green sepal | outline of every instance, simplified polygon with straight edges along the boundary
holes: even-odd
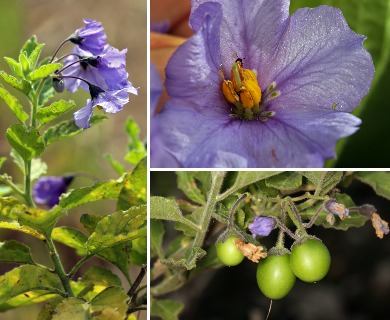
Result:
[[[12,95],[5,89],[1,86],[0,87],[0,98],[4,100],[4,101],[22,124],[23,123],[29,118],[29,115],[24,111],[22,106],[17,98]]]
[[[11,147],[15,149],[23,159],[26,162],[43,153],[45,146],[39,133],[37,129],[33,128],[27,128],[23,125],[19,124],[15,124],[8,128],[6,132],[6,137]]]

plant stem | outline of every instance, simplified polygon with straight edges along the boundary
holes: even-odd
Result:
[[[46,244],[49,250],[51,258],[55,267],[55,271],[56,273],[59,277],[65,290],[69,297],[73,297],[74,295],[71,288],[70,284],[69,279],[66,274],[61,261],[58,253],[51,237],[51,234],[47,234],[46,237]]]
[[[209,192],[207,202],[202,213],[202,216],[200,217],[198,226],[199,226],[201,231],[197,232],[193,243],[193,247],[201,247],[203,243],[205,238],[215,205],[217,201],[216,199],[218,195],[222,185],[225,174],[225,172],[219,171],[217,172],[212,172],[212,181],[211,188]]]
[[[72,279],[75,274],[80,267],[89,260],[92,256],[90,255],[86,255],[80,260],[76,263],[68,274],[68,279]]]
[[[30,160],[26,162],[25,163],[25,185],[24,196],[25,200],[29,207],[35,207],[34,201],[33,201],[31,193],[31,160]]]

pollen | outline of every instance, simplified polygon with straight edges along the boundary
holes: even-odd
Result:
[[[246,120],[251,120],[262,111],[260,104],[262,96],[262,92],[257,80],[256,73],[252,70],[243,68],[242,59],[238,58],[232,65],[231,74],[231,80],[226,80],[222,70],[220,71],[222,80],[222,93],[228,102],[235,105],[235,111],[239,116],[243,116]]]

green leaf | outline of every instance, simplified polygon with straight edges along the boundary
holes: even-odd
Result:
[[[21,64],[15,60],[13,59],[8,57],[4,57],[4,58],[15,76],[22,79],[24,77]]]
[[[61,67],[63,65],[60,63],[50,63],[52,64],[43,65],[28,74],[27,78],[31,81],[36,81],[44,78],[48,76],[53,73]]]
[[[4,164],[7,159],[6,157],[0,157],[0,170],[2,166]]]
[[[15,124],[8,128],[6,132],[6,137],[9,143],[19,154],[25,162],[29,161],[33,158],[43,153],[45,146],[43,143],[38,131],[34,128],[27,129],[24,125],[19,124]]]
[[[86,243],[88,238],[85,234],[78,230],[74,228],[65,226],[61,226],[53,229],[52,235],[52,239],[63,244],[75,249],[78,255],[82,256],[86,254]]]
[[[130,263],[131,265],[135,265],[142,266],[142,265],[147,263],[147,239],[145,235],[144,237],[140,237],[132,241],[131,242]],[[124,271],[121,268],[122,272]]]
[[[11,156],[13,161],[17,166],[22,174],[24,175],[25,173],[25,168],[23,158],[13,149],[12,148],[10,154]]]
[[[110,180],[106,182],[101,182],[97,183],[90,187],[86,187],[78,189],[73,190],[68,193],[61,196],[60,199],[59,205],[64,208],[69,209],[88,203],[100,200],[106,199],[110,199],[114,200],[118,198],[119,194],[123,187],[123,182],[120,178],[119,180]]]
[[[41,240],[45,240],[46,237],[42,234],[32,228],[20,225],[18,222],[14,221],[8,222],[10,221],[0,221],[0,229],[7,229],[22,232],[29,235],[33,236]]]
[[[40,54],[44,45],[45,44],[38,44],[34,49],[29,56],[30,64],[33,69],[36,67],[38,60],[40,56]]]
[[[368,185],[373,188],[373,189],[376,193],[377,194],[387,199],[390,199],[390,173],[388,172],[373,171],[375,172],[362,171],[364,172],[355,172],[354,177],[355,178],[360,181]]]
[[[146,204],[147,178],[147,161],[146,157],[142,159],[132,171],[124,176],[124,183],[119,195],[116,210],[126,210],[130,207],[139,205]]]
[[[128,152],[125,157],[125,160],[134,165],[138,163],[140,160],[146,156],[146,151],[144,143],[139,139],[140,130],[138,125],[133,119],[129,118],[125,124],[125,129],[129,139],[128,146]]]
[[[1,197],[0,200],[0,218],[8,220],[17,220],[18,216],[18,213],[23,211],[27,209],[27,207],[17,199],[16,198],[11,196],[12,197]]]
[[[0,304],[3,303],[12,298],[29,291],[40,290],[45,290],[54,292],[57,290],[50,290],[52,289],[63,290],[62,284],[58,276],[47,269],[39,266],[31,265],[23,265],[8,272],[0,277]]]
[[[188,198],[196,203],[198,203],[204,205],[206,204],[206,198],[205,196],[198,187],[194,178],[195,173],[193,172],[181,171],[180,172],[176,172],[178,179],[178,188],[182,190]]]
[[[3,71],[0,71],[0,75],[3,79],[6,82],[13,87],[26,94],[31,90],[31,87],[29,83],[25,81],[21,80],[19,80],[15,77],[7,74]]]
[[[123,175],[126,171],[125,167],[115,159],[113,155],[106,153],[108,154],[104,154],[104,157],[115,171],[120,175]]]
[[[27,57],[31,57],[30,56],[37,47],[39,45],[37,41],[37,38],[34,34],[33,36],[29,38],[23,46],[20,52],[25,54]]]
[[[13,240],[9,240],[4,242],[0,242],[0,262],[8,262],[28,264],[34,264],[30,252],[30,248],[23,244],[17,241]]]
[[[19,62],[22,67],[23,73],[25,75],[27,75],[30,71],[30,64],[28,59],[25,53],[20,53],[19,56]]]
[[[177,269],[179,270],[184,268],[188,270],[192,270],[192,269],[196,268],[196,261],[202,258],[206,255],[206,251],[199,247],[191,247],[186,249],[184,253],[184,257],[179,259],[175,257],[176,258],[161,259],[161,263],[162,263],[173,269]]]
[[[41,125],[43,125],[55,119],[61,115],[67,112],[71,109],[76,105],[74,101],[71,100],[67,101],[63,100],[59,100],[51,104],[50,106],[42,108],[39,109],[36,115]]]
[[[343,172],[339,171],[307,171],[299,173],[301,174],[307,178],[315,185],[317,190],[315,191],[320,195],[324,195],[326,194],[335,187],[339,184],[343,177]]]
[[[92,284],[93,285],[97,285],[107,287],[115,286],[120,287],[122,284],[120,278],[109,270],[105,268],[98,266],[91,266],[86,270],[81,279],[80,282],[86,285]]]
[[[175,221],[183,223],[193,228],[199,228],[193,222],[183,216],[181,211],[178,205],[175,200],[168,199],[161,197],[157,197],[155,196],[150,198],[150,213],[151,219],[155,219]]]
[[[271,177],[266,179],[265,182],[266,186],[278,189],[279,190],[294,190],[300,187],[302,183],[302,175],[296,172],[288,171],[290,172],[285,172]]]
[[[5,303],[0,304],[0,313],[11,309],[20,307],[39,303],[46,302],[54,300],[58,300],[59,298],[58,294],[54,294],[50,293],[46,290],[36,290],[32,291],[28,291],[24,293],[10,299]]]
[[[90,254],[94,254],[100,251],[108,248],[140,237],[146,234],[146,228],[145,224],[146,220],[146,206],[142,206],[138,207],[133,207],[126,211],[119,211],[105,217],[98,222],[94,231],[89,238],[87,244],[87,249]]]
[[[51,320],[70,320],[68,319],[77,320],[90,320],[89,313],[89,304],[79,299],[73,297],[69,297],[62,300],[56,306],[52,312],[51,311],[52,316]]]
[[[94,231],[98,222],[104,217],[102,216],[86,214],[83,214],[80,218],[80,222],[89,233],[92,234]]]
[[[49,145],[55,142],[74,136],[83,132],[84,130],[80,128],[75,124],[74,120],[70,120],[68,121],[64,121],[54,126],[49,128],[44,132],[43,136],[43,140],[46,145]],[[104,115],[93,115],[90,121],[91,126],[92,126],[108,118]]]
[[[47,173],[47,164],[40,158],[34,158],[33,160],[32,158],[31,169],[31,180],[34,181],[36,180]]]
[[[97,295],[90,303],[90,315],[94,315],[93,319],[100,320],[125,319],[127,308],[128,296],[123,292],[122,288],[116,287],[109,287]]]
[[[43,234],[47,235],[52,232],[52,230],[57,222],[60,218],[66,215],[66,211],[59,206],[55,206],[49,210],[49,211],[37,208],[28,208],[22,212],[18,212],[18,220],[20,224],[34,229]]]
[[[271,177],[280,173],[282,172],[280,171],[239,171],[235,180],[234,184],[227,190],[222,194],[217,197],[219,202],[220,201],[226,198],[226,197],[242,188],[258,181]]]
[[[127,241],[103,250],[98,253],[99,257],[109,262],[118,267],[119,270],[121,271],[128,281],[132,281],[129,277],[129,268],[130,258],[132,251],[132,241]],[[135,241],[139,239],[133,240]]]
[[[164,320],[178,320],[180,312],[182,311],[184,307],[183,303],[171,300],[152,299],[151,304],[151,315],[162,318]]]
[[[19,102],[17,98],[13,96],[5,89],[1,86],[0,87],[0,98],[4,100],[5,103],[9,106],[11,110],[15,115],[21,123],[23,123],[29,118],[28,114],[24,111],[22,106]]]
[[[163,251],[162,244],[163,238],[165,231],[164,225],[162,221],[158,220],[151,219],[149,223],[150,223],[150,248],[152,256],[156,256],[160,258],[160,259],[164,257],[164,253]]]

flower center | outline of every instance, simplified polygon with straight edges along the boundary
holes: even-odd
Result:
[[[257,78],[256,71],[243,68],[242,59],[238,58],[232,65],[231,74],[231,80],[226,80],[221,68],[220,73],[222,80],[222,91],[225,99],[236,107],[232,108],[234,112],[233,116],[248,120],[259,119],[263,121],[267,120],[269,116],[273,116],[275,112],[266,112],[265,110],[264,104],[260,104],[262,101],[262,91],[258,83]]]

